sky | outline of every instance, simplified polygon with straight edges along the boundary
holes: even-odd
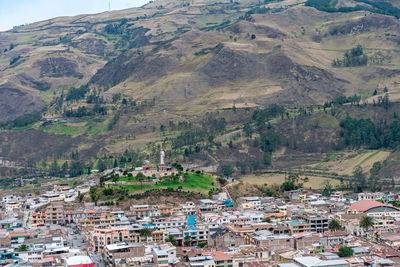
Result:
[[[149,2],[146,0],[0,0],[0,31],[8,30],[15,26],[49,19],[60,16],[71,16],[81,14],[90,14],[103,12],[109,10],[109,1],[111,4],[111,10],[117,10],[141,6]]]

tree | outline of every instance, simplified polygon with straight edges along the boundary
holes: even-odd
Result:
[[[102,192],[104,196],[109,196],[113,195],[113,189],[111,188],[104,188]]]
[[[383,166],[382,162],[378,161],[376,163],[375,161],[371,169],[370,168],[370,172],[372,176],[376,176],[382,168]]]
[[[198,242],[197,246],[201,248],[205,247],[207,244],[207,242],[205,241],[202,241]]]
[[[247,164],[248,166],[247,162],[243,161],[237,161],[236,163],[236,167],[240,172],[242,174],[246,174],[248,168]]]
[[[61,168],[61,172],[62,170],[63,174],[67,173],[69,166],[68,167],[68,162],[66,161],[62,164]]]
[[[71,177],[75,177],[83,174],[84,172],[85,167],[84,163],[83,163],[79,161],[73,161],[70,167],[69,173]]]
[[[161,132],[165,132],[166,128],[165,126],[161,124],[160,126],[160,130]]]
[[[29,247],[25,244],[23,244],[19,246],[16,250],[20,252],[24,251],[28,251]]]
[[[119,175],[117,174],[113,176],[112,179],[111,179],[114,184],[119,180]]]
[[[174,246],[177,246],[177,241],[175,237],[176,236],[171,235],[170,234],[166,240],[164,241],[169,242]]]
[[[153,232],[152,229],[151,229],[147,227],[143,228],[140,231],[140,235],[141,237],[145,237],[146,238],[146,242],[148,242],[148,238],[151,237]]]
[[[56,176],[59,175],[60,171],[60,169],[56,160],[54,160],[50,166],[49,174],[52,176]]]
[[[264,218],[262,221],[262,222],[271,223],[271,219],[269,218]]]
[[[84,197],[84,194],[81,194],[79,190],[78,192],[78,196],[79,202],[83,202],[82,201]]]
[[[176,168],[178,172],[182,172],[183,170],[183,169],[182,165],[177,162],[173,163],[172,166]]]
[[[232,166],[230,165],[223,165],[218,167],[218,173],[224,176],[225,177],[230,177],[232,175],[233,171],[234,171]]]
[[[329,226],[328,225],[329,230],[334,232],[339,230],[341,229],[341,225],[340,225],[339,221],[335,220],[337,219],[332,219],[334,220],[330,221]]]
[[[324,180],[323,184],[324,188],[322,194],[323,196],[328,197],[331,195],[332,191],[333,190],[329,180]]]
[[[99,159],[97,163],[97,170],[98,168],[99,172],[103,172],[106,168],[106,166],[103,160],[101,159]]]
[[[270,166],[272,162],[272,153],[270,152],[265,152],[263,156],[263,164],[267,166]]]
[[[341,257],[351,257],[353,254],[353,249],[349,247],[345,246],[343,246],[339,248],[338,256]]]
[[[354,170],[353,172],[353,176],[356,183],[355,191],[358,192],[362,192],[363,188],[367,187],[366,186],[366,177],[361,166],[357,166]]]
[[[284,182],[281,186],[281,189],[284,191],[289,191],[296,190],[297,188],[295,184],[294,185],[293,181],[288,181]]]
[[[136,179],[140,182],[141,182],[141,190],[143,190],[143,181],[145,180],[146,176],[141,172],[140,172],[136,175]]]
[[[93,193],[91,193],[90,196],[91,197],[93,202],[95,202],[95,204],[97,204],[97,200],[98,202],[99,196],[97,194]]]
[[[251,123],[246,123],[243,128],[243,132],[244,132],[246,136],[251,138],[253,133],[253,130],[250,124]]]
[[[136,178],[139,180],[141,180],[147,177],[141,172],[139,172],[136,176]]]
[[[368,231],[369,228],[374,226],[373,222],[371,217],[367,216],[365,216],[361,218],[359,226],[367,231]]]
[[[190,246],[192,238],[190,235],[188,235],[184,237],[184,242],[186,246]]]
[[[96,192],[96,187],[92,187],[94,186],[90,187],[90,194],[95,194]]]

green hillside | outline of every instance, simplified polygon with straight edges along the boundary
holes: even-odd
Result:
[[[392,153],[377,175],[383,178],[392,177],[398,168],[389,163],[397,160],[398,109],[396,103],[400,98],[400,23],[397,17],[399,7],[395,1],[349,0],[335,1],[301,0],[264,1],[157,0],[143,7],[99,14],[57,18],[20,27],[0,34],[0,123],[0,157],[32,169],[3,170],[0,174],[6,176],[32,171],[33,167],[50,171],[56,175],[81,175],[97,167],[100,158],[107,167],[140,165],[143,159],[157,160],[158,151],[164,148],[170,161],[178,161],[218,173],[233,171],[240,175],[268,169],[304,168],[312,164],[319,164],[326,154],[345,153],[350,150],[381,149]],[[61,164],[66,161],[68,166],[62,171]]]

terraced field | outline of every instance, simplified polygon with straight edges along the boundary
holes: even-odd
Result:
[[[244,183],[246,183],[254,185],[262,185],[266,184],[271,185],[281,185],[284,181],[285,183],[285,175],[283,174],[261,174],[259,175],[246,175],[240,178],[240,180]],[[308,182],[304,183],[304,188],[321,189],[324,187],[323,184],[327,179],[333,187],[340,185],[340,181],[337,179],[332,179],[324,177],[318,176],[307,176],[309,178]],[[301,178],[304,178],[305,176],[301,176]]]
[[[368,173],[371,168],[375,162],[382,161],[388,158],[391,152],[390,151],[374,150],[370,150],[366,151],[359,151],[347,152],[335,153],[328,155],[326,159],[317,164],[310,165],[314,170],[320,170],[329,173],[335,173],[341,175],[352,175],[353,171],[357,166],[361,166],[364,171]]]

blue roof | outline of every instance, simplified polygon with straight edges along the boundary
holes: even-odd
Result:
[[[190,226],[195,226],[196,224],[195,220],[195,216],[188,216],[187,219],[187,225]]]

